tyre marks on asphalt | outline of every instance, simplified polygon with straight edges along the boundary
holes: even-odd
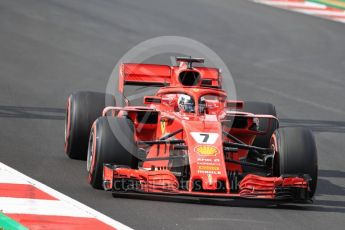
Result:
[[[59,120],[65,120],[65,108],[43,107],[32,107],[26,106],[22,107],[16,106],[0,106],[0,118],[17,118],[36,119]],[[318,120],[296,119],[285,118],[280,120],[281,126],[293,126],[306,127],[310,128],[313,132],[338,132],[345,133],[345,121],[336,121]],[[8,183],[12,183],[18,178],[12,178],[8,178]],[[337,112],[345,113],[342,111],[337,111]],[[328,107],[324,109],[329,109]]]
[[[64,120],[65,118],[65,109],[61,108],[41,107],[16,106],[10,106],[0,105],[0,117],[9,118],[17,118],[38,119],[59,120]]]
[[[335,121],[317,120],[297,119],[292,119],[284,118],[279,120],[282,127],[292,126],[301,127],[305,127],[310,129],[314,132],[326,132],[341,133],[345,133],[345,121]]]

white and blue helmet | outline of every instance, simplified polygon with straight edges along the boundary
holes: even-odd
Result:
[[[180,95],[178,99],[178,106],[180,110],[181,111],[189,113],[194,113],[195,111],[195,105],[194,101],[192,97],[188,95]]]

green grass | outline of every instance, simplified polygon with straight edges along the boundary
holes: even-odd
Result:
[[[330,7],[336,8],[340,9],[345,10],[345,0],[308,0],[306,1],[318,3],[329,6]]]
[[[29,229],[25,227],[19,223],[12,219],[0,212],[0,230],[27,230]]]

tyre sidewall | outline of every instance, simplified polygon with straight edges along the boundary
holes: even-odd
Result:
[[[127,167],[133,168],[137,167],[132,163],[135,162],[132,153],[126,151],[126,148],[123,148],[116,135],[113,134],[113,131],[121,133],[128,131],[125,126],[122,125],[122,129],[118,130],[114,130],[109,127],[112,126],[108,123],[113,123],[128,124],[129,132],[133,132],[132,128],[133,124],[127,118],[109,117],[101,117],[96,120],[94,124],[91,132],[94,144],[95,145],[92,151],[92,161],[91,168],[89,172],[89,181],[92,186],[97,189],[102,189],[103,173],[103,164],[108,163],[119,165],[123,165]],[[134,135],[132,135],[132,143],[134,146]]]
[[[65,125],[66,133],[68,134],[65,138],[65,151],[68,156],[73,159],[80,159],[85,160],[87,155],[89,133],[92,125],[95,120],[102,115],[102,111],[106,105],[105,104],[106,98],[109,98],[113,96],[102,93],[92,92],[76,92],[69,96],[67,103],[67,115],[66,117],[67,121]],[[112,97],[112,102],[111,106],[115,105],[115,101]]]

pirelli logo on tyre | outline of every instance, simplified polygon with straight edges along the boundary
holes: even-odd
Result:
[[[194,149],[199,155],[204,156],[215,156],[217,155],[219,151],[218,152],[218,148],[215,147],[210,145],[203,145],[195,147],[195,149]]]

